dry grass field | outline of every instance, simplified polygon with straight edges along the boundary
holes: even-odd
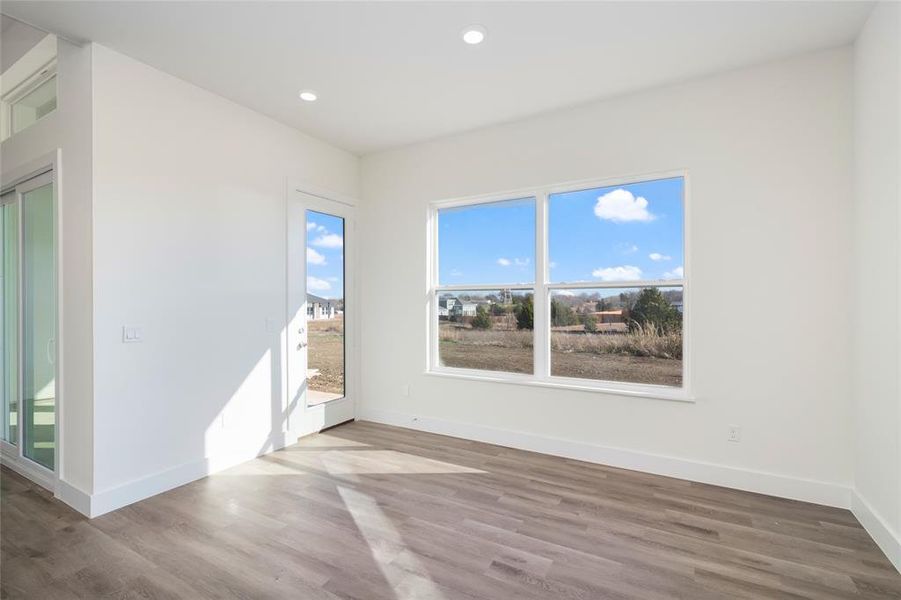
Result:
[[[342,314],[334,319],[308,321],[308,369],[319,369],[319,374],[309,380],[309,389],[317,391],[344,394],[344,370],[345,364],[344,323]]]
[[[678,334],[661,335],[648,331],[617,335],[574,333],[552,331],[551,375],[588,379],[679,386],[682,379],[681,338]],[[441,364],[445,366],[522,373],[531,373],[533,369],[532,331],[514,330],[475,330],[450,323],[441,323],[439,350]]]

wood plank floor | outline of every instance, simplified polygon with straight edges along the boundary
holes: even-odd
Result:
[[[901,578],[848,511],[796,502],[357,421],[306,439],[294,446],[90,521],[7,469],[2,472],[0,592],[3,598],[160,598],[437,599],[776,598],[901,598]]]

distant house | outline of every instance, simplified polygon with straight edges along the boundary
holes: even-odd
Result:
[[[620,323],[625,322],[626,316],[623,309],[618,309],[614,310],[610,310],[596,311],[591,313],[596,319],[598,323]]]
[[[438,313],[439,318],[456,318],[474,316],[476,315],[478,303],[467,301],[461,301],[457,297],[450,297],[439,298]]]
[[[622,309],[611,310],[597,311],[590,313],[596,320],[596,331],[599,333],[624,333],[628,332],[628,312]]]
[[[337,301],[324,298],[311,294],[307,294],[307,316],[308,320],[316,320],[331,319],[335,318],[337,307]]]
[[[477,303],[466,301],[460,301],[458,300],[450,311],[450,316],[457,317],[475,316],[477,311]]]
[[[454,297],[439,298],[438,315],[440,317],[449,317],[452,309],[455,305],[459,303],[458,299]]]

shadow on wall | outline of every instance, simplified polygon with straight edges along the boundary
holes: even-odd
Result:
[[[153,253],[123,251],[120,256],[104,258],[120,264],[105,265],[105,272],[142,273],[112,291],[139,309],[148,308],[141,324],[147,333],[142,343],[122,345],[120,340],[103,340],[99,351],[112,372],[96,387],[104,405],[99,407],[97,472],[95,496],[99,496],[97,513],[110,510],[292,443],[298,436],[318,431],[334,411],[329,405],[306,409],[305,367],[297,360],[296,341],[289,335],[306,316],[306,301],[302,296],[286,306],[285,282],[286,246],[284,237],[251,252],[241,240],[272,238],[272,230],[285,227],[284,195],[276,207],[272,196],[251,189],[230,187],[215,191],[218,211],[182,208],[187,214],[168,224],[168,241],[153,248]],[[173,207],[165,202],[147,215],[149,229],[158,230]],[[105,209],[118,212],[109,221],[128,218],[132,205]],[[252,219],[246,216],[248,204],[264,207]],[[113,305],[97,308],[108,315],[121,310]],[[133,242],[145,246],[151,242],[146,235]],[[197,243],[197,230],[203,226],[203,245]],[[103,243],[115,242],[107,231]]]

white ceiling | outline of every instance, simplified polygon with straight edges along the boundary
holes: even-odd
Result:
[[[807,51],[841,45],[852,42],[872,7],[870,2],[492,2],[470,3],[442,2],[35,2],[3,1],[2,12],[73,40],[98,42],[348,150],[362,154],[628,92]],[[468,47],[459,39],[464,26],[477,23],[487,27],[486,43]],[[296,96],[302,87],[317,90],[319,102],[303,103]]]

